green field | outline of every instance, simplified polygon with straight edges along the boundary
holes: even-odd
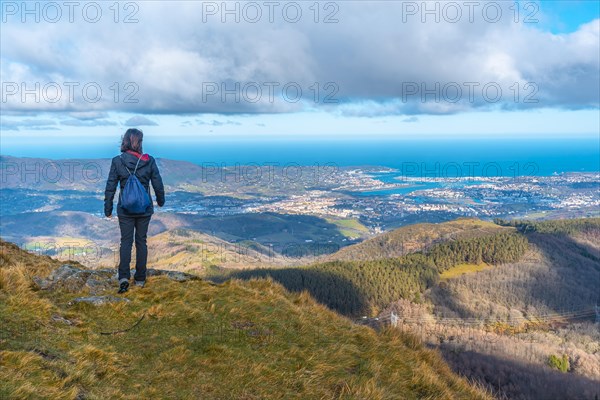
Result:
[[[440,276],[440,280],[445,280],[461,276],[465,274],[473,273],[485,270],[491,268],[491,266],[485,263],[477,264],[470,264],[464,263],[466,264],[460,264],[441,273]]]
[[[337,226],[340,233],[349,238],[354,238],[361,237],[369,233],[369,229],[359,221],[355,219],[341,219],[327,218],[326,221]]]

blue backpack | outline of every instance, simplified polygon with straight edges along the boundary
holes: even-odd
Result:
[[[150,197],[135,174],[140,160],[138,158],[133,174],[126,166],[122,158],[120,159],[129,173],[129,176],[124,188],[122,188],[120,193],[121,197],[121,207],[130,214],[143,214],[151,204]]]

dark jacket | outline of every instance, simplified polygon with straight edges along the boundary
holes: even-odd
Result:
[[[147,154],[142,155],[130,151],[122,153],[120,156],[113,157],[105,191],[104,208],[104,212],[106,216],[112,215],[113,207],[113,201],[118,184],[120,181],[120,191],[124,188],[129,176],[128,168],[133,173],[139,157],[139,163],[135,174],[138,178],[140,182],[150,195],[149,187],[150,181],[155,192],[157,204],[162,207],[165,202],[165,195],[163,183],[155,159]],[[135,214],[135,216],[150,216],[154,213],[152,201],[144,214]],[[117,207],[117,215],[122,216],[132,215],[120,207],[120,195]]]

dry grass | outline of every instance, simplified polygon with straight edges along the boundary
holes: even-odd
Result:
[[[484,262],[480,264],[460,264],[441,273],[440,276],[440,280],[445,280],[468,274],[474,273],[488,269],[490,266]]]
[[[57,264],[32,255],[19,255],[20,261],[15,263],[10,253],[0,272],[0,331],[1,335],[0,398],[97,399],[187,399],[192,398],[217,399],[485,399],[490,397],[450,371],[437,352],[427,349],[409,336],[391,329],[377,333],[369,328],[356,325],[314,301],[308,293],[290,294],[281,286],[269,280],[230,281],[217,285],[202,281],[176,283],[162,276],[151,280],[145,289],[134,288],[125,295],[131,302],[96,307],[84,304],[69,306],[68,301],[80,294],[33,291],[30,279],[34,273],[46,273]],[[113,336],[99,333],[130,327],[144,315],[143,321],[131,331]]]

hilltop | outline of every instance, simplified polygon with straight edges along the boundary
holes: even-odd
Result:
[[[535,222],[529,221],[496,221],[501,225],[470,219],[438,224],[419,224],[398,229],[362,243],[343,249],[329,257],[333,260],[297,267],[235,271],[227,275],[241,278],[270,277],[294,292],[309,291],[316,299],[343,314],[377,325],[395,323],[401,330],[414,333],[425,343],[439,349],[455,370],[477,381],[502,398],[519,399],[546,398],[550,399],[569,398],[593,399],[600,394],[600,333],[596,324],[600,279],[600,218]],[[561,371],[555,364],[558,359],[565,360]],[[403,246],[407,241],[415,246]]]
[[[318,300],[344,315],[359,317],[363,315],[373,316],[392,302],[401,298],[418,301],[425,291],[437,285],[440,275],[464,263],[486,263],[494,265],[517,261],[525,254],[528,246],[527,240],[512,227],[503,227],[484,221],[467,219],[438,224],[419,224],[402,228],[381,235],[362,243],[342,249],[318,262],[303,266],[284,268],[257,268],[252,270],[232,271],[226,275],[245,279],[252,277],[271,277],[293,291],[307,290]]]
[[[404,226],[376,236],[357,244],[351,245],[341,249],[337,252],[322,258],[323,261],[339,261],[368,260],[397,257],[423,250],[435,243],[461,238],[478,237],[504,232],[513,232],[513,228],[505,227],[475,218],[460,218],[455,220],[442,223],[421,223]]]
[[[415,399],[488,399],[487,395],[452,373],[436,352],[421,345],[412,336],[387,328],[380,332],[358,325],[315,302],[306,292],[291,293],[270,279],[232,280],[217,285],[185,275],[172,276],[156,272],[144,289],[134,288],[118,301],[101,291],[111,278],[97,279],[102,273],[92,272],[78,263],[66,266],[54,259],[30,254],[7,242],[0,242],[0,326],[3,364],[0,368],[0,397],[16,398],[88,399],[111,398],[163,398],[246,399],[283,398],[314,399],[324,398]],[[107,301],[97,306],[80,300],[91,295],[102,297]]]

